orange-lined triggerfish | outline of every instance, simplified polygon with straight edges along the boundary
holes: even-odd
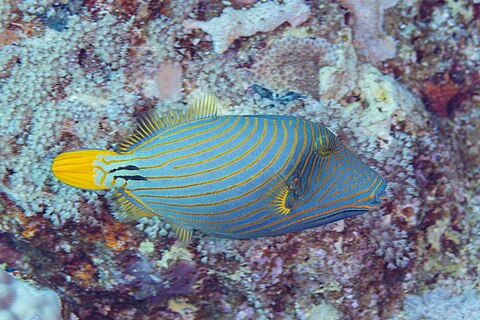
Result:
[[[55,176],[66,184],[83,189],[115,189],[121,218],[127,221],[147,216],[159,216],[170,222],[183,242],[188,242],[195,228],[204,233],[226,238],[245,239],[279,235],[314,227],[367,212],[377,206],[386,187],[386,181],[350,151],[333,133],[323,126],[301,118],[289,116],[236,115],[216,116],[216,97],[211,94],[202,94],[191,101],[189,108],[182,112],[151,113],[140,116],[137,127],[126,140],[120,143],[117,151],[103,150],[82,150],[62,153],[54,159],[52,169]]]

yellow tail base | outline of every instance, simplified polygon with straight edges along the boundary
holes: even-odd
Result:
[[[96,190],[109,189],[102,185],[98,185],[96,181],[96,175],[94,161],[103,158],[106,154],[114,155],[114,152],[105,150],[82,150],[78,151],[66,152],[57,156],[53,161],[52,170],[56,178],[65,183],[74,187],[83,189]]]

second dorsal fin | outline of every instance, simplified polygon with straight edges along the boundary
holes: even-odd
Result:
[[[217,97],[211,93],[203,93],[190,100],[189,107],[184,110],[161,113],[157,111],[152,111],[143,113],[138,116],[136,128],[129,133],[124,140],[119,143],[116,151],[119,153],[126,153],[135,149],[141,144],[152,137],[162,132],[167,129],[189,121],[217,116]]]

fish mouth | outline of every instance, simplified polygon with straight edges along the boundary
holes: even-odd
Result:
[[[380,178],[379,186],[377,188],[373,199],[371,200],[374,202],[378,204],[379,203],[383,200],[386,199],[385,191],[387,186],[387,182],[382,178]]]
[[[379,181],[375,191],[373,194],[371,200],[370,198],[370,203],[374,205],[377,205],[387,198],[387,197],[385,194],[385,190],[387,187],[387,182],[382,178],[380,178],[380,181]]]

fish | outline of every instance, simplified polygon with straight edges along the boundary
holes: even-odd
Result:
[[[234,239],[249,239],[279,235],[301,231],[368,212],[378,207],[383,197],[387,182],[342,143],[340,139],[324,126],[300,117],[277,115],[217,115],[217,97],[211,93],[203,93],[191,99],[188,107],[181,111],[143,113],[138,118],[136,128],[113,150],[88,149],[64,152],[55,157],[52,164],[52,171],[55,177],[67,185],[88,190],[113,190],[117,210],[116,217],[126,222],[146,217],[160,217],[173,226],[176,235],[182,243],[190,243],[194,229],[211,236]]]

